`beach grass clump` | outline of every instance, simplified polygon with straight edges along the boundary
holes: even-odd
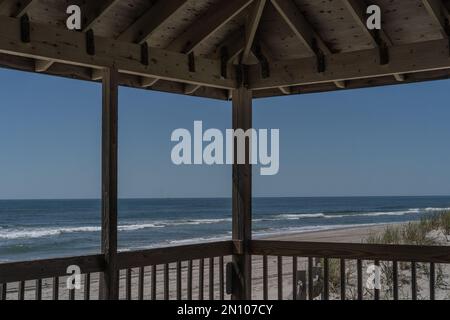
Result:
[[[436,214],[430,217],[423,218],[417,222],[412,222],[402,225],[387,226],[382,233],[373,234],[368,237],[365,242],[372,244],[412,245],[441,245],[448,241],[450,237],[450,211],[444,211]],[[438,233],[445,236],[445,239],[440,238],[435,236],[433,233]]]
[[[423,218],[419,221],[401,225],[387,226],[383,232],[371,235],[366,239],[365,243],[376,244],[405,245],[449,245],[450,235],[450,211],[443,211],[432,216]],[[400,274],[399,285],[400,295],[404,297],[408,297],[411,286],[409,275],[412,263],[402,262],[398,265]],[[382,273],[383,277],[382,281],[388,289],[385,292],[385,298],[392,296],[392,283],[393,269],[391,263],[387,262],[381,262]],[[422,286],[429,283],[430,274],[428,264],[417,264],[418,281],[417,286],[419,299],[421,295]],[[449,288],[448,278],[441,264],[436,267],[436,287],[445,290]]]

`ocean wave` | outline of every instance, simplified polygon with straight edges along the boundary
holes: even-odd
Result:
[[[385,211],[363,212],[359,213],[355,212],[335,213],[325,213],[321,212],[315,213],[293,213],[275,214],[271,216],[260,217],[253,219],[253,222],[260,222],[283,221],[307,219],[325,219],[329,220],[347,218],[370,217],[393,216],[400,216],[416,214],[422,214],[450,210],[450,208],[436,208],[430,207],[428,208],[413,208],[401,211]],[[12,227],[4,225],[0,227],[0,239],[12,240],[19,239],[29,239],[59,236],[63,234],[101,232],[101,226],[59,227],[40,228],[36,227]],[[134,222],[127,224],[119,225],[118,230],[121,232],[129,232],[147,229],[183,226],[189,226],[228,223],[232,222],[232,218],[205,218],[203,219],[187,219],[171,220]],[[327,230],[331,226],[326,224],[317,227],[313,230]],[[305,230],[312,227],[301,227],[300,231]],[[198,241],[204,241],[204,238],[199,238]]]
[[[82,227],[40,228],[14,228],[8,229],[0,228],[0,239],[12,240],[19,239],[29,239],[49,237],[58,236],[63,234],[78,233],[82,233],[101,232],[101,226],[80,226]],[[231,222],[231,218],[224,218],[222,219],[201,219],[170,221],[163,221],[148,223],[138,223],[118,226],[118,231],[128,232],[154,228],[163,228],[171,226],[193,225],[212,224],[226,222]]]
[[[429,212],[430,211],[442,211],[446,209],[442,208],[433,208],[421,209],[413,208],[415,209],[410,209],[403,211],[388,211],[384,212],[382,211],[378,212],[358,213],[355,212],[351,213],[346,212],[346,214],[328,214],[322,213],[304,214],[300,213],[296,214],[282,214],[276,216],[277,220],[293,220],[306,219],[317,218],[332,219],[345,218],[366,217],[389,216],[401,216],[409,214],[417,214],[423,211]]]

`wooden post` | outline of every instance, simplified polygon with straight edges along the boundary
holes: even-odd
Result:
[[[251,300],[251,257],[248,252],[251,239],[252,203],[252,167],[250,163],[250,149],[251,145],[248,141],[245,148],[246,160],[246,164],[237,164],[237,143],[234,143],[233,187],[232,196],[232,216],[233,220],[232,227],[232,235],[233,241],[237,242],[242,250],[239,254],[233,256],[233,263],[237,276],[233,278],[232,289],[233,287],[232,300]],[[232,120],[233,129],[242,129],[246,131],[252,127],[252,91],[244,87],[233,90],[232,98],[233,109]]]
[[[117,175],[118,171],[117,166],[118,142],[118,71],[112,68],[104,69],[103,84],[102,135],[102,252],[105,257],[105,270],[102,274],[100,281],[100,298],[103,300],[118,300],[119,280],[119,273],[117,267],[117,204],[118,200],[117,187]]]

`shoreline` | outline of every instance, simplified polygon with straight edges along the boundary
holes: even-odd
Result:
[[[398,226],[406,224],[405,222],[400,222],[396,223],[388,223],[368,225],[345,227],[326,230],[309,231],[296,233],[291,233],[284,235],[269,236],[257,238],[261,240],[286,241],[297,241],[320,242],[362,243],[368,236],[384,231],[386,227],[394,225]]]

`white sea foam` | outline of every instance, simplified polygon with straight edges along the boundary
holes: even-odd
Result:
[[[12,240],[19,239],[29,239],[49,237],[72,233],[80,233],[101,232],[101,226],[80,226],[82,227],[40,228],[18,228],[8,229],[0,228],[0,239]],[[141,230],[153,228],[164,228],[170,226],[192,225],[211,224],[225,222],[231,222],[231,218],[227,219],[208,219],[164,221],[149,223],[138,223],[118,226],[118,231],[124,231],[124,232]]]
[[[257,219],[253,219],[253,222],[264,222],[290,220],[311,219],[335,219],[346,218],[369,217],[392,216],[400,216],[414,214],[437,212],[450,210],[450,208],[431,208],[413,208],[402,211],[387,211],[360,213],[336,214],[314,213],[292,213],[275,215]],[[19,239],[30,239],[59,236],[63,234],[101,232],[101,226],[60,227],[44,228],[7,228],[0,225],[0,239],[12,240]],[[230,218],[212,218],[208,219],[194,219],[172,220],[145,222],[137,222],[118,226],[118,231],[127,232],[155,228],[161,228],[187,225],[201,225],[210,224],[229,223],[233,220]],[[339,225],[329,225],[294,227],[294,232],[325,230],[342,226],[349,226],[347,225]],[[179,240],[172,243],[178,243],[177,241],[186,242],[205,241],[209,238],[196,238],[193,240]],[[283,233],[290,230],[282,229]],[[278,228],[275,232],[279,232]]]

